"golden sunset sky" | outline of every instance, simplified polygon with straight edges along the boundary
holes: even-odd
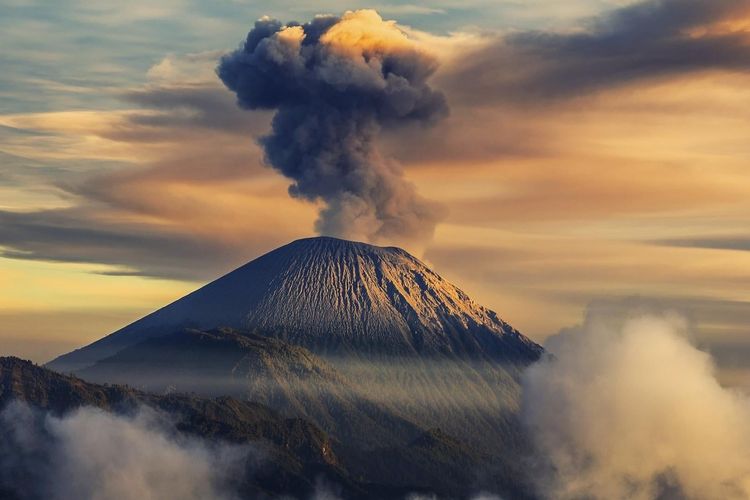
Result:
[[[440,60],[431,84],[445,94],[451,114],[433,126],[383,131],[381,151],[400,164],[421,195],[444,205],[446,215],[427,246],[410,249],[446,278],[536,341],[581,322],[587,307],[621,308],[636,302],[683,312],[692,322],[696,342],[716,357],[724,383],[750,386],[750,12],[748,0],[535,1],[487,0],[368,4],[361,2],[268,2],[173,0],[152,7],[150,2],[59,2],[16,2],[0,2],[0,62],[0,355],[12,354],[42,362],[101,337],[259,255],[296,238],[314,235],[317,206],[288,196],[289,181],[265,165],[256,139],[268,132],[271,112],[241,111],[214,72],[220,56],[238,45],[257,18],[267,14],[285,21],[367,7],[396,22],[407,35]]]

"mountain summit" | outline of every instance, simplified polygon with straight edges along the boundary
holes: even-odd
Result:
[[[540,348],[502,320],[493,312],[473,302],[466,294],[400,248],[376,246],[327,237],[297,240],[262,256],[173,303],[90,345],[55,359],[48,366],[59,371],[68,372],[82,369],[146,339],[171,333],[180,328],[197,328],[234,327],[274,336],[324,355],[352,355],[425,356],[444,355],[484,359],[509,358],[530,361],[539,356]]]

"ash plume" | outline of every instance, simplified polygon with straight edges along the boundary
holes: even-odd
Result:
[[[427,84],[438,62],[423,50],[391,21],[384,21],[373,9],[345,13],[342,17],[320,16],[305,24],[291,23],[284,25],[276,20],[265,18],[257,21],[240,48],[222,58],[216,72],[226,86],[236,93],[238,104],[245,109],[276,109],[270,134],[260,139],[267,163],[293,181],[288,191],[293,197],[323,203],[315,228],[322,234],[381,243],[392,242],[418,244],[430,239],[443,210],[436,204],[421,197],[395,162],[379,153],[377,143],[381,130],[413,124],[427,125],[446,115],[448,110],[444,96]]]

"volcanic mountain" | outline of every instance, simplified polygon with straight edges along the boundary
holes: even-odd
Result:
[[[154,392],[186,391],[212,397],[228,395],[261,403],[287,416],[307,419],[342,443],[342,453],[365,450],[404,450],[425,429],[434,429],[463,443],[478,456],[493,456],[492,464],[515,478],[528,445],[517,419],[521,371],[540,356],[541,348],[400,248],[375,246],[326,237],[299,240],[268,253],[175,302],[90,345],[54,360],[48,367],[99,383],[124,383]],[[398,459],[383,451],[381,465],[398,463]],[[382,467],[383,479],[397,471]]]
[[[501,359],[525,362],[536,360],[541,349],[502,320],[493,312],[475,303],[463,292],[442,278],[404,250],[393,247],[380,247],[327,237],[298,240],[262,256],[167,306],[94,343],[53,360],[48,366],[60,372],[72,372],[91,365],[147,338],[161,336],[180,328],[210,329],[223,326],[269,333],[322,355],[333,356],[354,355],[368,357],[372,355],[401,356],[445,356],[491,360]]]

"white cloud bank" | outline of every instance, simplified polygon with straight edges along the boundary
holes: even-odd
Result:
[[[544,489],[547,497],[563,500],[577,498],[646,500],[668,498],[708,499],[750,499],[750,404],[745,396],[722,387],[717,380],[714,366],[710,356],[694,347],[688,339],[686,322],[675,314],[631,313],[622,318],[613,318],[592,311],[582,326],[562,332],[548,341],[547,348],[553,355],[529,369],[524,378],[523,418],[534,434],[540,457],[546,461]]]
[[[152,500],[175,498],[188,500],[209,499],[227,500],[235,497],[231,492],[232,475],[241,476],[246,448],[227,445],[210,445],[199,440],[182,437],[174,432],[151,411],[143,410],[133,417],[112,415],[96,409],[84,408],[62,418],[41,415],[21,404],[14,403],[0,414],[0,424],[3,430],[0,472],[6,475],[3,482],[14,485],[21,498],[46,498],[54,500]]]

